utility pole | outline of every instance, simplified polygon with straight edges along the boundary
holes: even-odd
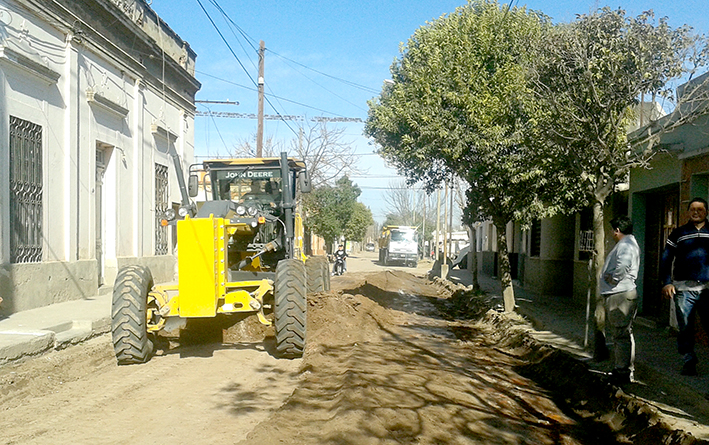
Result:
[[[428,196],[424,190],[423,206],[423,210],[422,233],[422,239],[423,259],[427,258],[431,251],[427,252],[426,251],[425,237],[426,229],[426,201]]]
[[[448,228],[448,229],[451,234],[451,239],[450,243],[451,243],[449,250],[449,254],[452,254],[451,249],[452,251],[452,242],[453,220],[453,207],[455,188],[455,182],[451,181],[450,205],[449,221]]]
[[[435,257],[434,261],[439,259],[439,249],[440,227],[440,187],[437,190],[437,203],[436,224],[436,228],[435,251]]]
[[[265,44],[263,40],[261,40],[259,50],[259,65],[258,88],[258,116],[257,139],[257,150],[256,157],[260,158],[263,157],[263,137],[264,115],[264,68],[265,48]]]
[[[447,182],[445,184],[444,207],[444,219],[443,224],[444,228],[443,229],[444,233],[443,250],[444,257],[443,264],[447,265],[448,257],[448,229],[449,231],[448,222],[448,215],[449,209],[447,204],[449,193],[449,186]]]

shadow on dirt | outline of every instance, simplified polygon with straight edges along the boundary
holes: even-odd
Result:
[[[258,320],[252,313],[243,315],[219,316],[215,318],[197,319],[189,319],[185,329],[181,331],[179,338],[171,339],[160,337],[156,339],[156,355],[163,355],[180,354],[180,357],[212,357],[215,351],[222,350],[254,350],[263,351],[274,357],[278,357],[275,342],[275,335],[272,327],[263,325]]]
[[[542,418],[548,428],[585,444],[640,443],[689,444],[702,444],[707,443],[669,425],[663,421],[657,408],[629,395],[602,380],[599,375],[591,372],[586,364],[564,352],[540,343],[527,333],[532,328],[520,316],[501,314],[491,309],[497,302],[484,294],[457,288],[449,298],[427,295],[423,296],[438,309],[439,316],[449,321],[449,328],[459,340],[466,342],[472,357],[477,358],[481,350],[487,349],[486,358],[467,364],[456,371],[472,389],[466,394],[500,393],[505,407],[522,410],[525,414],[508,412],[504,409],[494,408],[489,400],[477,400],[481,405],[459,405],[454,411],[464,408],[478,410],[506,423],[513,417],[524,418],[532,413],[538,423]],[[405,354],[405,349],[397,345],[397,357],[388,357],[385,350],[377,352],[380,361],[383,355],[392,366],[413,366],[427,374],[435,374],[429,362],[445,367],[452,367],[446,358],[410,342],[383,326],[379,326],[401,344],[406,344],[411,350],[411,355],[403,359],[398,354]],[[406,292],[394,292],[373,284],[369,278],[365,284],[344,291],[363,295],[385,308],[420,313],[421,305],[410,300],[425,300]],[[538,412],[544,401],[530,402],[526,395],[522,398],[508,385],[523,376],[539,385],[561,411],[553,416],[540,416]],[[388,389],[397,393],[399,399],[425,400],[434,399],[436,403],[448,406],[456,404],[450,399],[435,399],[441,394],[436,395],[396,387]],[[421,414],[414,409],[417,423],[408,427],[410,434],[405,439],[413,439],[424,426]],[[457,430],[457,434],[481,440],[488,436],[473,434],[464,427]],[[322,353],[337,355],[332,359],[343,360],[338,349],[327,349]],[[509,374],[502,377],[498,368],[509,364]],[[357,355],[356,363],[367,363],[367,354]],[[567,417],[562,423],[549,421],[562,414]],[[432,382],[425,379],[417,384],[427,389]],[[491,421],[483,430],[498,428],[499,424]],[[531,384],[520,386],[527,391],[536,392]],[[377,380],[377,385],[390,384],[389,379]],[[364,387],[374,384],[361,377]],[[368,367],[376,367],[376,363],[370,363]]]

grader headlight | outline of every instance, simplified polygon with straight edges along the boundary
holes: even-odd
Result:
[[[242,216],[246,214],[246,207],[242,205],[238,205],[240,206],[237,206],[236,211],[237,215]]]

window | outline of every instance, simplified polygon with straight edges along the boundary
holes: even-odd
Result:
[[[155,255],[164,255],[168,254],[168,227],[161,224],[161,220],[165,212],[168,208],[168,167],[160,164],[155,164],[155,214],[156,228]]]
[[[21,263],[40,262],[42,258],[42,217],[43,213],[42,202],[43,197],[42,180],[42,126],[14,117],[10,116],[9,166],[10,173],[10,263]]]
[[[593,217],[592,208],[585,208],[580,213],[580,232],[578,235],[578,240],[579,260],[586,261],[592,258],[595,247],[593,233]]]

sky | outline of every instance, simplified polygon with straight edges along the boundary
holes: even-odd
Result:
[[[266,94],[265,115],[301,116],[308,120],[318,117],[359,119],[363,122],[327,123],[330,129],[339,128],[343,130],[342,142],[350,143],[358,155],[357,169],[364,173],[349,176],[363,190],[359,200],[370,208],[376,221],[383,222],[387,212],[385,198],[388,187],[401,185],[403,179],[376,154],[374,145],[363,133],[368,108],[367,101],[375,98],[390,75],[389,67],[400,54],[400,49],[417,29],[465,4],[465,0],[306,0],[147,0],[151,7],[196,53],[196,77],[202,85],[196,100],[238,102],[238,105],[198,104],[197,111],[206,111],[257,114],[258,41],[263,40],[266,48],[264,77]],[[672,28],[688,24],[698,33],[709,34],[709,0],[611,0],[607,1],[573,0],[512,0],[512,5],[541,11],[558,24],[573,21],[577,14],[584,14],[601,7],[621,8],[634,16],[652,8],[657,17],[667,17]],[[230,156],[234,147],[245,141],[255,141],[257,119],[196,116],[195,121],[195,156],[221,157]],[[266,119],[263,136],[287,147],[297,136],[299,122]]]

